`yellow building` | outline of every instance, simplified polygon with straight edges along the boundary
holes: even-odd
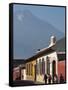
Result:
[[[26,79],[29,80],[35,81],[36,79],[36,59],[35,61],[34,57],[32,57],[26,60]]]

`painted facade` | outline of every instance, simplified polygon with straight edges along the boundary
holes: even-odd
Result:
[[[13,81],[18,80],[19,80],[20,76],[20,68],[19,67],[15,67],[13,70]]]
[[[18,75],[21,75],[21,80],[29,80],[37,82],[44,83],[45,82],[44,77],[45,73],[46,74],[48,78],[50,74],[51,77],[51,83],[55,82],[53,81],[54,79],[54,75],[57,75],[58,76],[58,80],[60,80],[60,75],[62,74],[64,78],[65,81],[66,79],[65,67],[66,63],[65,64],[66,57],[65,59],[66,55],[65,57],[66,53],[64,52],[60,52],[56,51],[55,44],[56,46],[56,38],[53,36],[52,35],[50,45],[46,48],[42,49],[39,51],[37,51],[35,55],[27,59],[26,60],[24,66],[26,68],[22,68],[23,66],[22,64],[21,67],[14,72],[13,74],[18,71]],[[14,76],[14,81],[16,77],[17,76]],[[47,78],[47,83],[49,83],[48,80]]]
[[[63,61],[59,61],[58,64],[58,78],[60,81],[60,74],[62,74],[64,78],[64,80],[66,80],[65,69],[65,60]]]
[[[33,80],[34,81],[35,80],[35,76],[36,70],[35,71],[36,64],[36,60],[33,60],[26,63],[26,79],[29,80]]]
[[[37,66],[37,70],[38,68],[37,79],[35,79],[39,82],[44,82],[44,74],[48,74],[46,75],[50,74],[52,77],[55,72],[55,74],[59,75],[58,74],[58,63],[57,65],[58,61],[58,60],[56,52],[52,52],[52,53],[45,55],[37,59],[37,63],[39,63],[37,65],[39,64],[39,66]],[[55,66],[53,67],[54,64],[52,63],[55,62]],[[44,60],[44,61],[43,62],[43,60]],[[43,72],[42,73],[42,71],[43,71]],[[53,73],[53,72],[54,72],[54,73]]]
[[[26,80],[26,69],[24,68],[22,69],[21,70],[21,80]]]

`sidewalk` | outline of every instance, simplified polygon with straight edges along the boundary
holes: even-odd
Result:
[[[39,84],[42,85],[46,83],[42,82],[37,82],[36,80],[35,84]]]

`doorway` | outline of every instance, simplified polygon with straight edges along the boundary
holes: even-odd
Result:
[[[54,80],[54,76],[56,73],[56,62],[57,61],[53,60],[52,65],[52,72],[53,82]]]

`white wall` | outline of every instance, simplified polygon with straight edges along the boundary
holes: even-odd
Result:
[[[26,80],[26,69],[22,69],[21,72],[21,80]],[[22,76],[23,74],[23,78]]]
[[[48,56],[50,60],[50,73],[52,76],[52,63],[54,59],[56,62],[56,74],[58,74],[58,66],[57,61],[58,63],[57,53],[55,52],[51,52],[53,53],[50,53],[39,58],[37,59],[38,63],[41,58],[41,61],[43,57],[45,61],[45,74],[47,70],[46,69],[47,65],[46,67],[46,60],[47,62],[46,57]]]

